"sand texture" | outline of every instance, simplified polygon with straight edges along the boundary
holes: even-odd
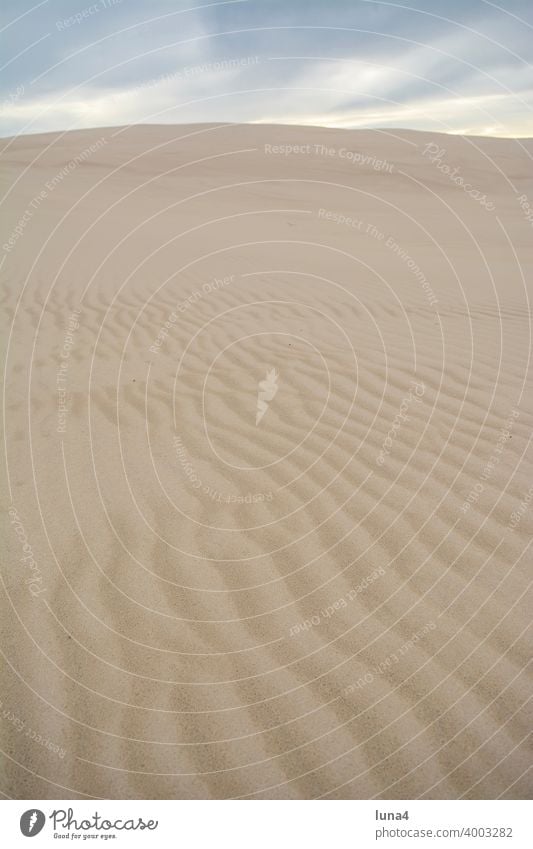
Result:
[[[2,794],[16,798],[524,798],[531,794],[531,596],[532,472],[531,311],[533,226],[524,196],[533,205],[533,141],[457,137],[399,130],[357,131],[266,125],[183,125],[104,129],[3,139],[2,312],[6,361],[4,403],[6,483],[2,491],[4,527],[1,708]]]

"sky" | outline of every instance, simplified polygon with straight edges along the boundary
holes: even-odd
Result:
[[[197,0],[74,0],[3,0],[0,18],[0,136],[139,123],[242,122],[299,124],[351,128],[400,127],[466,134],[533,137],[533,0],[404,0],[230,0],[210,3]]]

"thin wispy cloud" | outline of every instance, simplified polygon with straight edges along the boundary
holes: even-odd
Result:
[[[0,96],[0,132],[4,135],[130,123],[220,122],[276,122],[346,127],[400,126],[449,132],[533,136],[533,8],[528,0],[512,0],[503,7],[481,0],[466,4],[457,0],[415,0],[408,4],[377,0],[333,0],[329,3],[304,0],[232,0],[216,3],[121,0],[99,0],[93,4],[78,0],[49,0],[36,4],[7,0],[2,10],[3,69]]]

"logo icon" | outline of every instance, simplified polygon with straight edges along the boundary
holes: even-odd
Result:
[[[45,824],[46,818],[44,813],[37,809],[31,809],[23,813],[20,819],[20,828],[23,835],[27,837],[32,837],[37,835],[41,831]]]
[[[275,368],[267,370],[265,379],[259,382],[258,387],[258,394],[256,418],[256,427],[265,414],[268,408],[268,403],[273,400],[279,388],[277,381],[279,376]]]

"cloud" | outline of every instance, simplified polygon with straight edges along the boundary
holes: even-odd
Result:
[[[484,0],[466,4],[460,0],[413,0],[402,4],[376,0],[236,0],[221,2],[114,0],[44,2],[34,5],[5,0],[3,13],[5,66],[0,97],[0,131],[3,135],[140,122],[236,121],[297,123],[349,127],[395,126],[510,135],[533,135],[532,11],[528,0],[509,0],[504,10]]]

